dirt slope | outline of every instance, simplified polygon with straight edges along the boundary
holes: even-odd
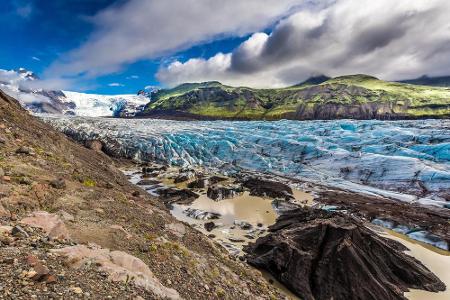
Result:
[[[279,298],[279,294],[257,273],[242,263],[229,259],[228,254],[201,234],[175,220],[158,201],[129,183],[126,178],[116,167],[123,163],[113,160],[105,155],[78,145],[29,114],[14,100],[0,91],[0,277],[0,298],[14,295],[19,299],[30,299],[33,295],[43,299],[54,297],[77,298],[82,294],[94,299],[104,299],[108,297],[120,299],[150,299],[163,297],[193,299],[260,299]],[[96,251],[103,253],[101,257],[87,258]],[[22,219],[37,211],[49,212],[35,214],[26,220]],[[139,274],[136,278],[128,274]]]

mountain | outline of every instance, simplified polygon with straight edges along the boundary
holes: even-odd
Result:
[[[148,103],[149,99],[144,95],[100,95],[58,90],[49,90],[38,88],[40,79],[36,74],[23,68],[13,71],[0,70],[0,89],[9,95],[17,99],[26,109],[35,113],[43,113],[60,114],[84,116],[131,116],[143,109],[144,105]]]
[[[368,75],[358,74],[333,78],[317,84],[313,81],[285,88],[271,89],[257,89],[245,87],[234,87],[223,85],[218,82],[190,83],[180,85],[172,89],[163,89],[151,94],[151,101],[138,116],[170,118],[206,119],[266,119],[270,120],[285,119],[307,120],[312,119],[336,119],[343,118],[366,119],[404,119],[427,118],[441,118],[450,116],[450,90],[445,88],[418,86],[395,82],[387,82]]]
[[[426,75],[424,75],[416,79],[404,80],[398,82],[418,85],[433,86],[446,87],[450,87],[450,76],[430,77]]]
[[[331,78],[325,75],[317,75],[319,76],[315,76],[311,77],[300,83],[293,86],[300,87],[300,86],[315,85],[320,84],[330,79],[332,79]]]

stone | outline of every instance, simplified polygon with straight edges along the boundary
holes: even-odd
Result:
[[[66,227],[64,223],[58,215],[49,213],[44,211],[37,211],[32,213],[27,217],[21,220],[20,223],[39,228],[43,229],[49,238],[62,240],[66,239],[70,239],[70,236]]]
[[[28,277],[34,280],[35,281],[45,281],[47,282],[49,280],[50,272],[47,266],[44,265],[36,256],[32,255],[28,255],[25,259],[26,263],[31,267],[33,268],[33,271],[28,273]],[[54,279],[50,278],[50,282]]]
[[[0,178],[4,176],[5,174],[4,170],[2,170],[4,169],[0,167]]]
[[[365,226],[362,222],[342,213],[309,208],[300,208],[287,212],[279,217],[274,225],[269,227],[269,234],[259,238],[256,242],[244,247],[247,261],[250,265],[266,270],[301,298],[306,300],[321,299],[404,299],[403,293],[411,288],[436,292],[445,290],[445,285],[430,271],[422,263],[403,252],[408,249],[396,241],[381,237]]]
[[[211,199],[216,201],[221,200],[233,198],[242,194],[243,192],[242,186],[238,185],[229,185],[225,186],[219,185],[213,185],[215,186],[210,186],[207,191],[207,196]]]
[[[167,167],[165,166],[153,166],[147,167],[149,166],[142,168],[142,172],[145,174],[148,174],[156,172],[165,171],[167,170]]]
[[[221,215],[217,213],[204,211],[202,210],[189,207],[182,212],[185,214],[189,217],[196,219],[201,220],[218,219]]]
[[[235,220],[234,223],[234,225],[238,226],[240,229],[245,230],[249,230],[253,228],[253,227],[250,223],[243,221]]]
[[[116,230],[120,231],[124,233],[126,237],[126,239],[131,239],[133,236],[125,230],[122,226],[118,225],[111,225],[110,228]]]
[[[188,204],[195,200],[195,199],[199,197],[199,195],[188,189],[166,188],[164,189],[159,189],[156,191],[159,195],[162,201],[166,206],[170,207],[172,203]]]
[[[74,216],[67,212],[63,210],[62,210],[58,212],[58,214],[61,218],[61,219],[65,221],[72,222],[74,221]]]
[[[266,180],[258,178],[250,178],[243,181],[243,186],[249,189],[252,196],[269,197],[286,199],[287,200],[294,199],[293,194],[292,188],[286,184],[279,182],[270,180]]]
[[[22,177],[19,179],[19,183],[25,185],[31,185],[33,182],[30,178],[26,177]]]
[[[212,222],[208,222],[204,223],[204,228],[207,229],[205,230],[209,232],[213,230],[216,226],[216,224],[215,223],[211,221]]]
[[[194,179],[196,177],[196,173],[192,171],[187,171],[183,173],[181,173],[175,177],[174,182],[175,183],[181,183],[190,180]]]
[[[200,178],[188,183],[187,187],[193,189],[201,189],[206,188],[209,184],[209,179],[207,178]]]
[[[245,240],[240,238],[232,237],[227,238],[230,239],[228,240],[234,243],[241,243],[245,242]]]
[[[161,182],[157,180],[143,179],[136,183],[138,185],[153,185],[161,183]]]
[[[0,236],[4,236],[12,234],[13,227],[11,226],[5,225],[1,225],[0,228]]]
[[[66,183],[64,179],[63,178],[57,178],[59,179],[55,179],[51,181],[50,181],[49,185],[54,188],[57,189],[65,189],[66,187]]]
[[[81,288],[79,287],[71,287],[70,289],[73,293],[78,294],[82,294],[83,292]]]
[[[12,228],[11,235],[12,235],[16,237],[20,237],[25,238],[29,237],[29,235],[21,226],[17,225]]]
[[[29,147],[25,146],[23,146],[19,147],[16,151],[17,154],[22,154],[29,155],[33,154],[33,149]]]
[[[167,229],[173,234],[180,238],[184,237],[185,233],[186,235],[186,230],[185,226],[181,223],[172,223],[165,225],[166,230]]]

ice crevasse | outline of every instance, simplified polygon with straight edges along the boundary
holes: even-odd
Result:
[[[387,196],[406,201],[416,201],[441,206],[447,206],[445,199],[450,196],[450,120],[384,121],[369,120],[365,121],[347,120],[325,121],[293,121],[283,120],[274,122],[260,121],[180,121],[145,119],[115,119],[80,117],[62,117],[46,116],[42,118],[61,131],[80,141],[99,140],[110,154],[145,161],[154,160],[180,166],[198,165],[232,171],[244,169],[275,173],[356,191]]]

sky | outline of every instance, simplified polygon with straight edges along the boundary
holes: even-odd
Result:
[[[0,5],[0,33],[2,40],[0,51],[0,69],[9,70],[21,67],[34,71],[41,79],[38,83],[47,88],[110,94],[134,93],[145,87],[170,87],[181,83],[215,80],[234,86],[281,87],[298,83],[312,76],[323,74],[330,76],[364,73],[388,80],[408,79],[423,75],[438,76],[450,74],[450,0],[251,0],[1,0]]]

